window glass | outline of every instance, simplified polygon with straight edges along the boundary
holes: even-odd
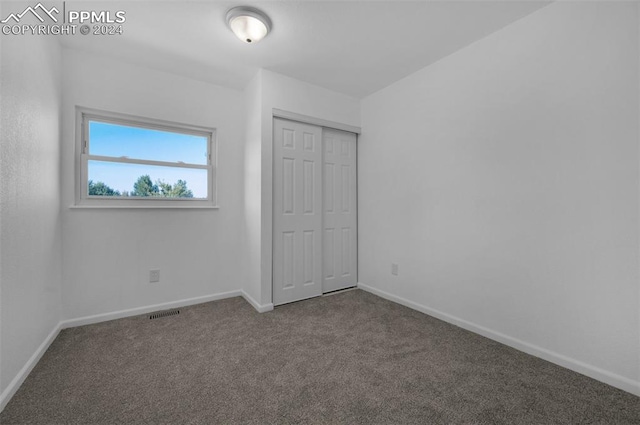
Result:
[[[179,133],[97,121],[89,121],[89,155],[101,156],[122,157],[170,162],[178,162],[207,165],[207,154],[208,138],[204,136]]]
[[[207,199],[207,170],[201,169],[185,168],[89,160],[88,165],[88,195],[93,196],[165,197],[171,197],[203,199]],[[106,190],[105,186],[111,190]]]

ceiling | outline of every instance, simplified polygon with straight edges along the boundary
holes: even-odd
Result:
[[[240,1],[189,1],[67,2],[67,10],[125,10],[126,18],[121,36],[79,36],[61,37],[63,45],[112,57],[129,62],[241,90],[260,67],[359,98],[364,97],[492,33],[548,4],[540,1]],[[225,15],[229,8],[241,5],[255,6],[267,13],[273,22],[273,31],[258,44],[251,45],[240,42],[226,26]]]

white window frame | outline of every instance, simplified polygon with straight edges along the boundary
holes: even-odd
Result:
[[[216,135],[216,129],[135,116],[80,107],[76,107],[76,162],[77,166],[76,181],[76,200],[75,207],[116,208],[217,208],[216,197],[217,144]],[[182,168],[206,169],[208,178],[208,195],[206,199],[198,198],[131,197],[92,196],[88,195],[88,160],[96,160],[109,162],[166,166]],[[88,128],[89,121],[95,121],[142,128],[159,130],[208,137],[206,165],[138,159],[108,157],[89,154],[90,142]]]

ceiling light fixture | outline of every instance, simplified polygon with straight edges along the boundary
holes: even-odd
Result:
[[[271,29],[271,22],[267,15],[257,9],[250,7],[241,6],[230,9],[227,13],[226,17],[227,23],[229,27],[239,39],[246,43],[255,43],[259,41],[267,35]]]

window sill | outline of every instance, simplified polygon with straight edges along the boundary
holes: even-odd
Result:
[[[71,205],[68,209],[171,209],[175,210],[188,209],[219,209],[219,206],[205,205],[174,205],[176,206],[168,205],[142,205],[138,206],[130,205]]]

